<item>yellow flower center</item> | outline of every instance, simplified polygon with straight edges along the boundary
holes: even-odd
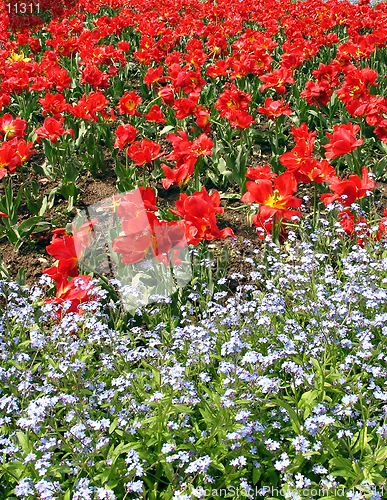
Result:
[[[22,50],[19,55],[18,53],[12,52],[10,56],[6,61],[13,62],[19,61],[28,62],[32,60],[30,58],[26,58],[25,59],[24,54]]]
[[[281,209],[285,207],[285,203],[280,195],[278,190],[274,190],[273,195],[269,196],[265,203],[266,206],[270,206],[274,208]]]

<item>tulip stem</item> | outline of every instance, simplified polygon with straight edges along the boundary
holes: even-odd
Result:
[[[147,169],[147,165],[145,162],[143,165],[143,187],[146,188],[146,177]]]
[[[196,162],[196,164],[194,168],[194,187],[195,191],[200,191],[200,166],[199,162]]]
[[[355,173],[357,175],[360,177],[361,177],[361,173],[362,174],[358,159],[357,159],[355,154],[354,151],[351,151],[351,154],[353,161]]]
[[[317,182],[314,182],[314,198],[313,217],[313,229],[314,231],[316,227],[317,217],[317,202],[318,204],[317,195]]]
[[[280,246],[279,241],[279,235],[281,228],[282,221],[281,217],[278,221],[278,224],[276,224],[277,222],[276,218],[276,214],[273,215],[272,230],[272,242],[276,244],[278,246]]]
[[[275,155],[278,155],[278,124],[278,120],[275,120],[275,151],[274,150]]]

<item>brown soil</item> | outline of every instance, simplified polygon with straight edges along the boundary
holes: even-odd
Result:
[[[49,232],[31,234],[30,241],[26,242],[16,253],[12,244],[5,238],[0,238],[0,250],[3,263],[11,279],[16,279],[20,267],[25,269],[25,283],[30,286],[37,283],[42,274],[42,270],[52,266],[53,261],[44,248],[50,243],[51,237]],[[117,193],[116,184],[116,176],[113,169],[107,169],[106,175],[93,178],[89,171],[82,176],[81,181],[77,183],[80,193],[78,201],[72,211],[68,212],[68,203],[63,197],[57,197],[53,208],[45,213],[44,219],[51,222],[53,228],[64,227],[76,216],[78,210]],[[19,209],[19,223],[32,216],[27,206],[23,203]],[[42,193],[50,191],[56,184],[54,181],[49,183],[42,183]],[[20,186],[16,178],[14,184],[14,192]],[[35,173],[35,178],[41,183],[43,179]]]
[[[248,221],[250,206],[233,199],[222,199],[222,204],[225,208],[225,212],[222,216],[218,216],[218,228],[231,227],[237,238],[236,242],[230,239],[210,241],[208,246],[215,256],[220,254],[225,247],[227,247],[230,259],[227,273],[228,277],[234,273],[246,275],[251,271],[250,265],[244,260],[251,255],[253,250],[262,246],[262,242],[258,237],[253,226]],[[75,206],[71,212],[67,211],[68,205],[66,200],[57,195],[53,208],[46,212],[44,219],[52,224],[52,228],[64,227],[77,215],[77,209],[82,209],[108,197],[118,193],[116,186],[117,179],[110,153],[106,152],[106,172],[93,178],[90,172],[83,173],[77,185],[79,189],[79,196]],[[5,237],[0,239],[0,250],[3,263],[11,279],[15,279],[21,267],[25,269],[25,283],[30,286],[37,283],[41,275],[43,269],[50,267],[54,262],[45,249],[51,239],[51,232],[34,233],[17,253]],[[151,180],[151,186],[157,188],[158,196],[158,204],[161,208],[174,207],[175,201],[179,199],[180,192],[179,188],[172,186],[167,190],[163,189],[161,183]],[[47,193],[58,184],[54,181],[50,181],[32,171],[25,174],[27,182],[35,178],[41,186],[39,194]],[[380,201],[378,211],[381,215],[387,204],[387,183],[376,182],[375,197]],[[298,197],[309,196],[309,201],[303,203],[308,213],[312,207],[313,201],[313,188],[305,185],[299,190]],[[258,164],[262,165],[270,160],[269,156],[263,156],[251,155],[249,166]],[[32,216],[27,207],[23,202],[19,208],[19,223]],[[160,142],[163,150],[171,153],[171,147],[169,142],[163,138]],[[15,193],[21,184],[20,178],[17,174],[12,181]],[[43,162],[44,158],[37,155],[32,159]],[[125,153],[120,151],[119,156],[125,158]],[[0,197],[4,190],[0,187]],[[209,185],[208,189],[214,187]]]

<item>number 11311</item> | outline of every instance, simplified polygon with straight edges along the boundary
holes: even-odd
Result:
[[[8,14],[32,14],[33,12],[38,13],[40,12],[40,7],[39,3],[16,3],[11,2],[13,3],[6,3]]]

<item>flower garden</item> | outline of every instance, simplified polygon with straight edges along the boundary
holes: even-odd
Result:
[[[36,0],[26,3],[8,0],[0,9],[0,500],[184,500],[225,498],[380,500],[387,497],[387,30],[387,3],[339,1],[200,0]]]

